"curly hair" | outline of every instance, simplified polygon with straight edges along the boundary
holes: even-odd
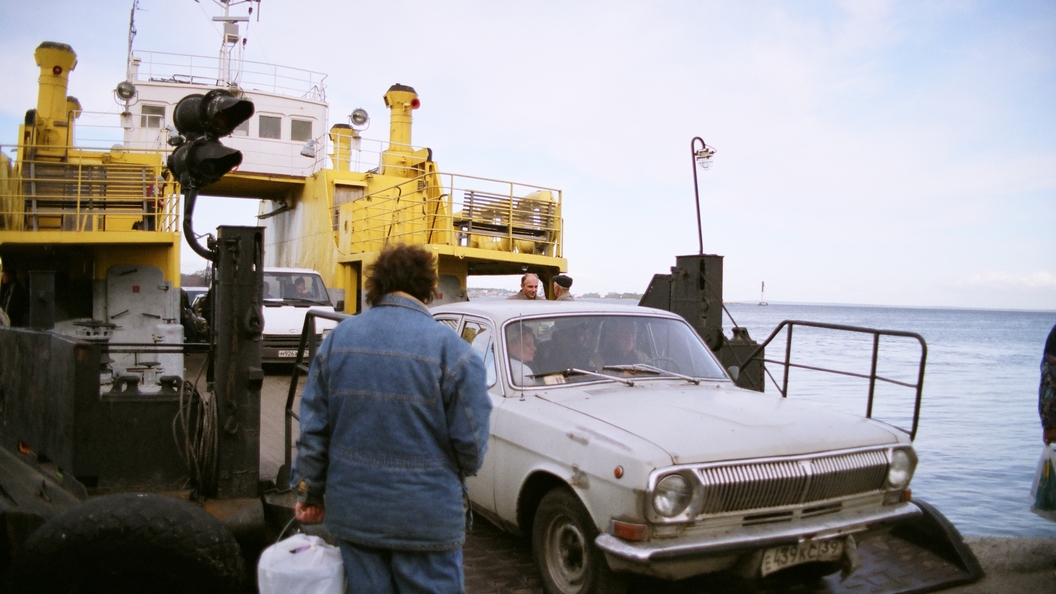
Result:
[[[433,301],[436,295],[436,288],[438,280],[435,258],[428,250],[416,245],[397,244],[384,249],[375,263],[368,268],[368,277],[366,281],[367,294],[366,298],[368,305],[375,306],[384,295],[401,290],[427,304]]]

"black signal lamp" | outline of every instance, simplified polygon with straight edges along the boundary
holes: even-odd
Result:
[[[167,166],[182,185],[201,187],[215,182],[243,162],[241,152],[225,146],[219,142],[218,137],[230,135],[234,129],[254,114],[254,106],[251,101],[237,98],[228,91],[217,89],[204,94],[194,94],[186,96],[178,102],[174,110],[173,121],[180,136],[186,140],[169,155]]]

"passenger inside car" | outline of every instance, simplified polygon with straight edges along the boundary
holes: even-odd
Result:
[[[572,368],[585,369],[590,369],[590,355],[593,351],[591,339],[594,334],[591,330],[587,319],[579,317],[561,318],[556,321],[549,341],[538,345],[538,351],[536,355],[537,368],[542,373],[558,373]]]
[[[531,329],[526,327],[522,324],[515,324],[507,328],[507,350],[510,360],[511,380],[514,385],[531,385],[535,383],[534,372],[528,364],[533,363],[536,351],[535,337]]]

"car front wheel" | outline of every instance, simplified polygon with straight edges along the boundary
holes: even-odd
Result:
[[[603,554],[594,544],[598,532],[589,514],[573,492],[566,488],[560,487],[549,491],[542,499],[535,515],[532,534],[532,548],[536,564],[540,571],[545,590],[550,594],[621,594],[627,590],[627,580],[625,576],[613,573],[609,568]]]

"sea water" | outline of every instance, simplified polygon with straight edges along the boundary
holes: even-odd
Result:
[[[1042,446],[1038,406],[1039,365],[1045,339],[1056,321],[1056,312],[908,308],[744,303],[726,305],[725,330],[730,335],[730,316],[756,340],[762,343],[783,320],[799,320],[917,333],[925,340],[926,355],[919,423],[914,444],[920,460],[912,484],[913,497],[933,504],[966,535],[1056,537],[1056,525],[1029,512],[1029,492]],[[868,375],[872,360],[873,336],[795,326],[792,333],[791,362]],[[868,380],[792,367],[789,376],[788,398],[808,400],[822,406],[864,415],[867,407]],[[879,341],[877,375],[915,385],[922,347],[915,338],[883,337]],[[875,389],[873,417],[911,431],[916,390],[882,382]],[[787,332],[781,331],[766,350],[767,360],[784,362]],[[766,392],[776,394],[784,378],[782,364],[769,362]]]

